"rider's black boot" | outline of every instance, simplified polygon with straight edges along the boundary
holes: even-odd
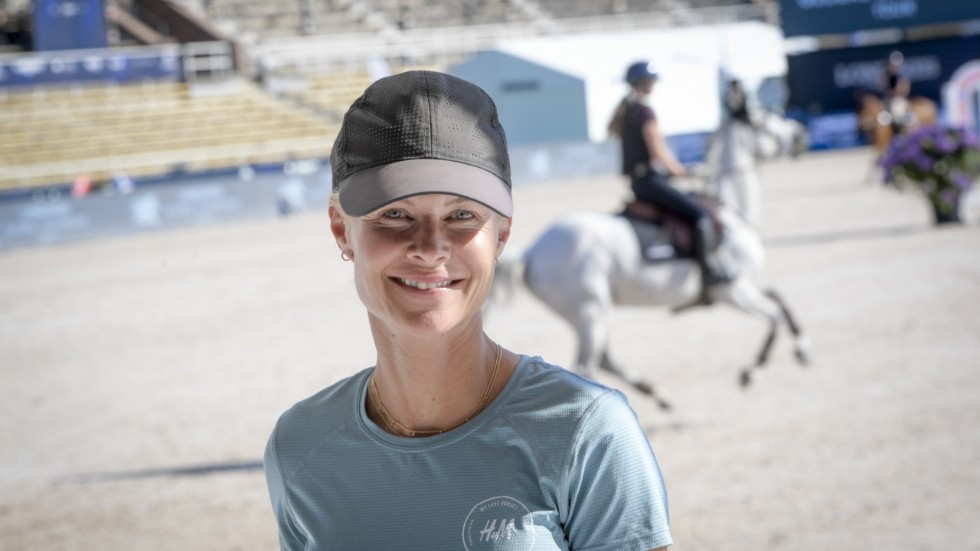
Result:
[[[711,257],[711,252],[715,246],[717,237],[712,220],[708,217],[702,217],[695,225],[695,245],[694,249],[696,260],[700,268],[702,285],[700,302],[704,304],[710,304],[711,300],[708,291],[710,287],[731,282],[731,278],[718,264],[716,260]]]

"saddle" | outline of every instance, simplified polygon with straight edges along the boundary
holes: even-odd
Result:
[[[674,259],[694,257],[694,228],[691,223],[671,211],[647,202],[634,200],[626,203],[619,215],[624,217],[632,226],[637,236],[643,258],[652,262]],[[724,228],[717,214],[718,203],[715,199],[702,195],[695,194],[691,196],[709,211],[714,225],[716,240],[710,244],[709,252],[716,250],[722,239]]]

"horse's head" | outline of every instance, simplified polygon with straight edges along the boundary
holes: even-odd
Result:
[[[756,132],[756,156],[760,159],[771,159],[785,156],[796,157],[805,152],[809,149],[809,137],[806,127],[800,122],[771,111],[764,111],[756,116],[753,125]]]

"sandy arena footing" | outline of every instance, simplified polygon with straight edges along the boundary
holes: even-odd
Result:
[[[665,414],[642,396],[624,388],[650,438],[668,482],[675,550],[980,549],[980,434],[975,425],[980,416],[980,233],[976,224],[934,228],[923,200],[866,182],[870,150],[810,154],[797,161],[778,161],[762,167],[763,233],[769,260],[763,282],[776,286],[791,304],[812,341],[813,365],[797,367],[786,335],[776,344],[769,367],[746,392],[737,386],[737,372],[752,361],[765,333],[764,322],[721,306],[674,316],[664,310],[622,309],[615,314],[612,354],[659,385],[676,407]],[[342,262],[328,231],[325,211],[297,216],[14,251],[0,255],[0,548],[7,550],[260,550],[277,549],[277,536],[259,464],[268,433],[280,413],[294,402],[374,362],[366,318],[354,293],[351,266]],[[559,214],[580,210],[614,211],[627,193],[626,183],[613,177],[517,187],[513,245],[528,243]],[[487,332],[506,347],[568,365],[573,353],[572,331],[525,291],[487,320]]]

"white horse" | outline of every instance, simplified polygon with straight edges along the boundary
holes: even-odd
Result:
[[[501,257],[495,277],[494,296],[523,282],[532,293],[573,326],[578,339],[575,369],[591,377],[599,367],[618,375],[639,390],[652,395],[665,410],[669,406],[648,382],[635,376],[612,360],[609,354],[609,320],[614,306],[666,306],[680,312],[700,299],[700,272],[693,259],[671,256],[672,244],[666,235],[652,248],[669,251],[667,257],[655,262],[640,250],[640,242],[630,221],[612,214],[579,213],[558,220],[526,250]],[[755,173],[755,160],[798,154],[807,148],[806,129],[798,123],[768,111],[754,117],[752,125],[734,121],[723,126],[713,141],[708,158],[709,165],[718,167],[708,179],[719,204],[719,217],[724,227],[723,239],[715,254],[734,278],[731,283],[710,289],[710,298],[766,319],[770,329],[754,363],[740,372],[741,385],[748,386],[756,370],[764,367],[781,323],[786,325],[795,338],[796,358],[803,364],[808,360],[807,341],[784,301],[774,289],[761,289],[755,279],[761,272],[766,259],[757,230],[759,217],[758,179]]]
[[[635,231],[629,221],[620,216],[596,213],[577,213],[559,219],[526,249],[502,256],[495,274],[494,301],[502,291],[509,293],[521,282],[534,295],[572,326],[578,338],[575,370],[592,377],[599,367],[619,376],[637,389],[654,397],[663,409],[669,408],[651,384],[613,361],[609,351],[611,314],[617,305],[667,307],[679,311],[698,302],[701,290],[699,268],[691,258],[678,258],[650,261],[644,257]],[[806,338],[786,304],[775,290],[761,288],[753,281],[764,265],[764,252],[758,234],[738,216],[723,208],[718,212],[726,230],[717,253],[736,277],[729,283],[709,289],[709,296],[715,302],[728,304],[768,321],[769,330],[754,363],[740,372],[742,386],[750,385],[755,371],[765,366],[780,325],[785,324],[795,338],[795,355],[803,364],[808,358]]]
[[[761,200],[756,166],[758,161],[787,156],[796,157],[809,148],[809,142],[806,127],[799,122],[782,116],[772,111],[765,110],[752,113],[751,124],[735,119],[727,119],[712,137],[706,155],[706,164],[708,168],[709,193],[718,199],[721,203],[729,206],[748,223],[757,228],[761,225]]]
[[[785,116],[777,112],[768,110],[758,110],[751,115],[752,123],[756,130],[757,140],[756,155],[759,160],[766,160],[786,156],[795,157],[806,151],[809,147],[809,138],[806,126],[800,122]]]

